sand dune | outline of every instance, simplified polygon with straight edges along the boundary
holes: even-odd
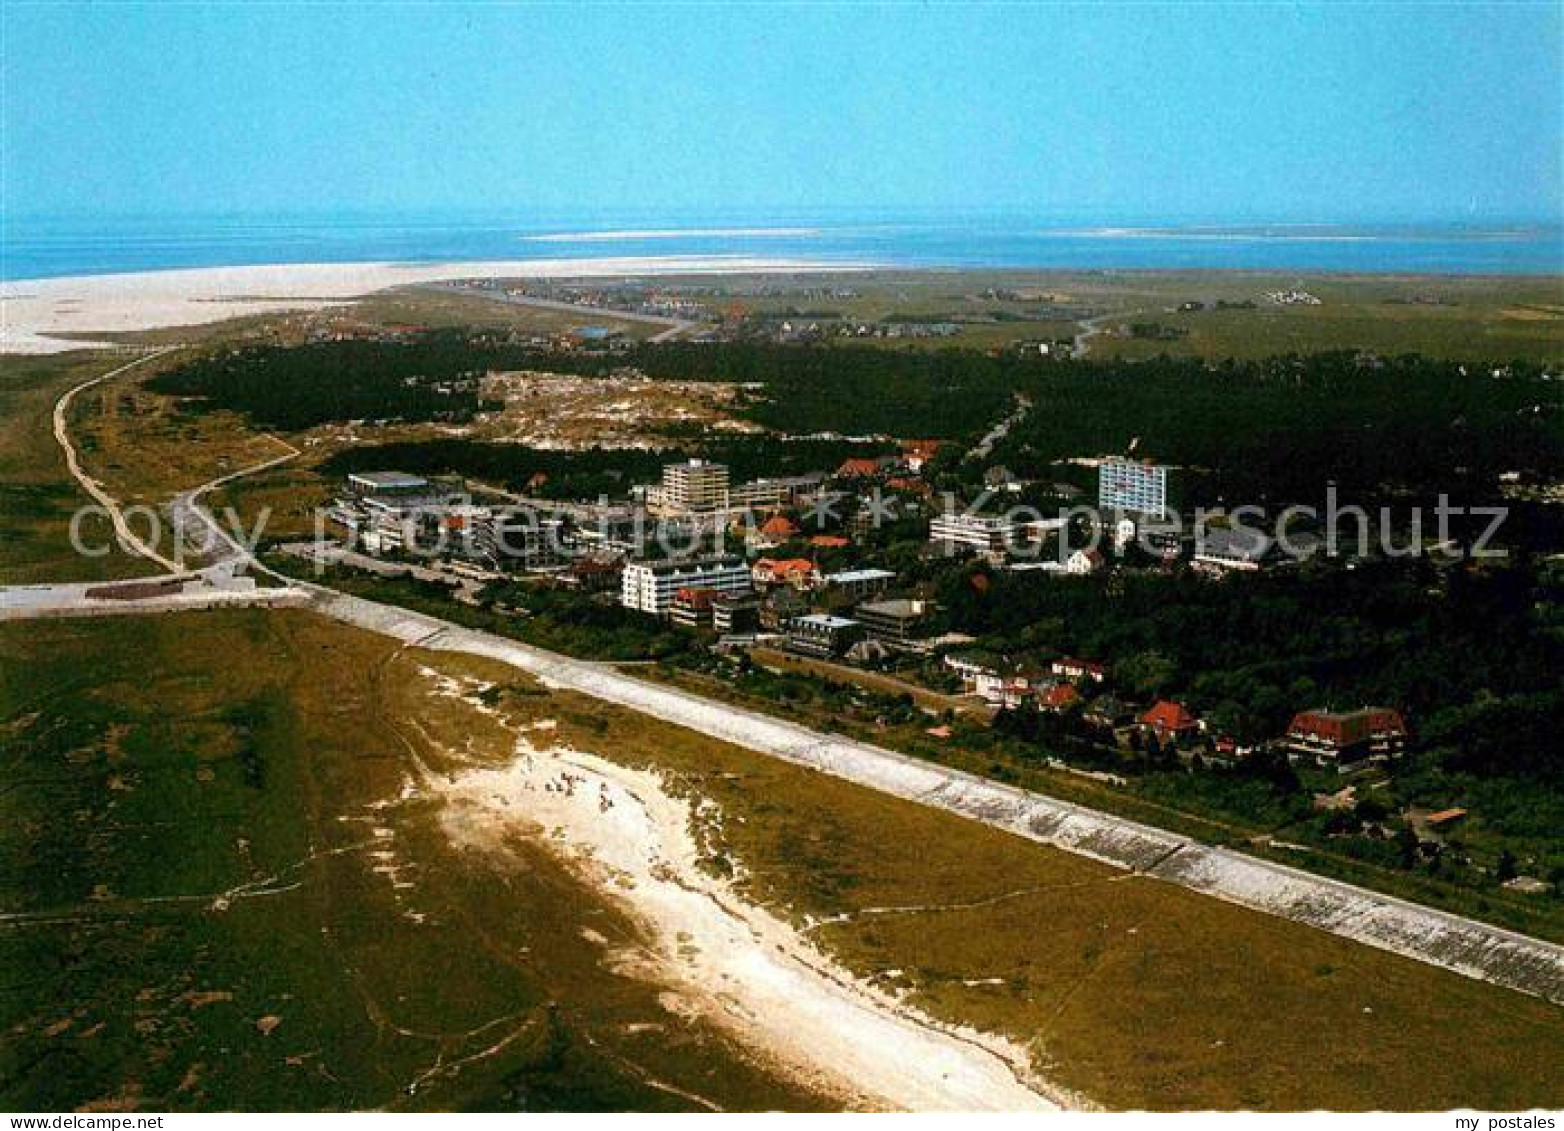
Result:
[[[655,256],[409,264],[399,263],[305,264],[203,268],[0,282],[0,353],[51,353],[109,344],[89,339],[94,333],[118,333],[210,323],[240,316],[322,308],[394,286],[466,278],[539,278],[758,273],[855,269],[854,265],[744,256]],[[57,337],[62,333],[85,335],[87,339]]]
[[[515,756],[507,765],[466,769],[427,785],[444,800],[443,827],[457,845],[490,855],[504,855],[510,837],[535,835],[624,905],[646,928],[649,946],[604,959],[670,987],[666,1004],[671,1011],[706,1017],[791,1073],[831,1094],[855,1097],[855,1106],[933,1111],[1056,1111],[1064,1097],[1043,1095],[1046,1085],[1032,1074],[1026,1051],[1003,1037],[936,1023],[904,1003],[854,977],[782,920],[744,900],[732,884],[704,870],[691,828],[692,802],[672,795],[654,773],[633,770],[586,752],[549,745],[548,722],[516,735]],[[459,682],[424,669],[444,692],[485,709]],[[705,819],[721,819],[708,801]]]

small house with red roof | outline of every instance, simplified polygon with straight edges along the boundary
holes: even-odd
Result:
[[[1201,730],[1201,721],[1181,704],[1170,700],[1160,700],[1140,717],[1140,724],[1161,742],[1175,741],[1192,736]]]
[[[749,545],[758,548],[772,548],[785,543],[800,535],[800,528],[792,519],[778,513],[751,530],[747,538]]]
[[[760,558],[751,567],[752,580],[758,587],[788,585],[800,590],[813,588],[818,583],[818,573],[815,565],[811,560],[801,558],[783,559]]]
[[[880,464],[877,460],[869,458],[849,458],[843,462],[835,472],[835,476],[840,479],[862,479],[875,478],[880,474],[881,468]]]
[[[910,471],[919,472],[933,459],[944,445],[943,441],[928,439],[915,439],[902,442],[902,458]]]
[[[925,498],[932,497],[933,489],[930,484],[922,479],[904,476],[896,476],[886,480],[885,485],[887,490],[894,491]]]
[[[1058,683],[1046,688],[1039,696],[1039,705],[1045,710],[1060,713],[1073,709],[1081,703],[1082,697],[1075,687],[1068,683]]]

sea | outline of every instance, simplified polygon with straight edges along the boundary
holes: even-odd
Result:
[[[0,220],[0,278],[6,281],[180,268],[314,262],[429,262],[661,256],[739,256],[912,268],[1243,270],[1321,272],[1495,275],[1564,275],[1564,223],[1352,224],[1126,220],[1110,224],[1021,213],[853,213],[653,213],[529,214],[429,213],[241,216],[6,217]]]

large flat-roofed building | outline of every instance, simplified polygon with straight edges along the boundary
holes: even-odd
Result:
[[[574,559],[556,579],[556,584],[585,593],[607,593],[620,589],[623,563],[616,559],[589,556]]]
[[[1205,573],[1254,572],[1279,566],[1296,565],[1321,553],[1321,540],[1310,532],[1289,532],[1285,542],[1249,527],[1205,529],[1196,534],[1192,567]]]
[[[825,575],[821,581],[831,593],[855,601],[880,595],[897,579],[893,571],[875,568],[862,568]]]
[[[1018,524],[1012,519],[1002,516],[990,516],[950,511],[935,515],[930,524],[930,542],[947,548],[966,547],[983,552],[1002,552],[1010,548],[1017,541],[1019,534]]]
[[[760,602],[758,595],[752,592],[741,593],[731,592],[716,595],[712,608],[712,628],[720,634],[753,633],[758,625]]]
[[[1161,465],[1124,459],[1104,460],[1099,469],[1099,509],[1106,511],[1116,511],[1149,516],[1164,516],[1168,510],[1168,468]]]
[[[862,625],[869,637],[890,644],[906,644],[925,635],[932,606],[928,602],[912,599],[891,599],[860,603],[854,611],[854,616]]]
[[[727,508],[729,499],[729,467],[697,458],[682,463],[667,465],[663,469],[661,486],[654,497],[661,510],[677,513],[704,512]]]
[[[758,479],[735,485],[730,485],[728,491],[728,506],[734,509],[777,507],[791,504],[801,499],[809,497],[819,490],[823,477],[820,473],[806,475]]]
[[[621,604],[625,607],[661,616],[669,612],[679,589],[706,589],[726,593],[742,593],[750,590],[750,571],[743,558],[735,555],[698,559],[633,562],[624,565],[621,581]]]
[[[560,565],[566,561],[564,523],[559,519],[541,517],[534,512],[517,508],[491,511],[478,519],[472,525],[472,545],[475,554],[496,567],[508,564],[527,570],[541,570]]]
[[[475,510],[466,505],[466,496],[415,476],[402,476],[398,473],[365,473],[357,483],[350,477],[346,496],[338,500],[328,512],[329,519],[346,528],[349,543],[375,554],[409,548],[423,539],[439,536],[448,518],[457,518],[457,530],[465,529],[467,513]]]
[[[423,477],[395,471],[371,471],[367,472],[350,473],[347,477],[347,488],[352,495],[362,498],[400,498],[425,496],[433,493],[429,480]]]
[[[1060,517],[1018,517],[1007,515],[990,515],[957,511],[946,511],[933,516],[930,525],[930,542],[948,550],[966,547],[985,553],[998,554],[1039,544],[1065,527],[1067,519]]]
[[[851,619],[827,614],[811,614],[793,618],[788,626],[786,636],[787,647],[791,650],[821,657],[839,656],[861,637],[862,629],[858,622]]]

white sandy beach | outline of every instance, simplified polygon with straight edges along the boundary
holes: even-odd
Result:
[[[461,262],[425,264],[386,263],[296,264],[189,269],[0,282],[0,353],[52,353],[111,344],[89,339],[93,333],[121,333],[211,323],[241,316],[321,308],[395,286],[472,278],[542,278],[761,273],[863,269],[859,265],[741,256],[656,256]],[[84,338],[60,338],[61,333],[88,336]]]
[[[651,945],[616,953],[605,949],[604,960],[671,988],[663,996],[672,1013],[705,1017],[796,1076],[866,1107],[935,1111],[1057,1111],[1060,1103],[1043,1095],[1025,1050],[1007,1039],[935,1022],[850,974],[783,920],[743,899],[733,885],[704,871],[691,826],[692,802],[671,794],[655,774],[629,769],[586,752],[549,746],[550,726],[545,722],[516,735],[515,759],[502,768],[471,768],[429,785],[445,802],[443,825],[455,844],[500,859],[517,836],[538,838],[621,903],[642,923]],[[423,670],[441,692],[493,716],[472,694],[482,686]],[[719,818],[707,802],[706,819]]]

